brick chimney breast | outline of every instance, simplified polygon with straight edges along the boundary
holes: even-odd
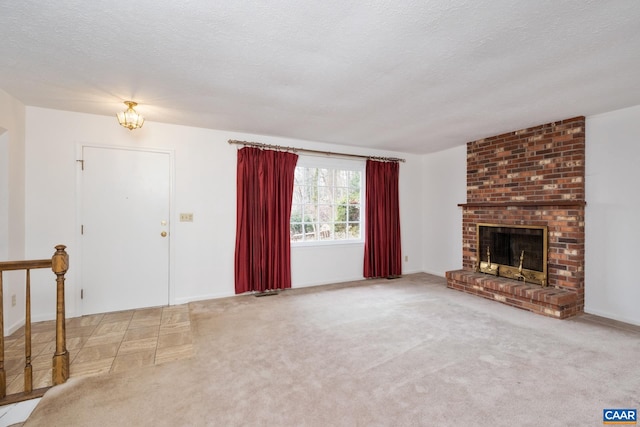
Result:
[[[448,286],[551,317],[566,318],[582,312],[584,305],[584,219],[585,193],[585,118],[581,116],[499,135],[467,143],[467,202],[461,204],[463,211],[463,271],[447,272]],[[477,223],[548,226],[548,287],[544,287],[475,273],[479,262],[475,228]]]

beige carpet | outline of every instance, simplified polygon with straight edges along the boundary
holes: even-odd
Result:
[[[603,408],[640,408],[640,328],[603,322],[592,316],[562,321],[547,318],[445,288],[445,279],[421,273],[394,280],[374,280],[284,292],[279,295],[260,298],[245,296],[190,304],[195,354],[191,359],[131,371],[74,379],[49,391],[24,426],[508,426],[601,426]]]

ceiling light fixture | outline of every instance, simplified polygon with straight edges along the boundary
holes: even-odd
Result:
[[[130,101],[123,102],[129,107],[124,111],[117,113],[117,117],[119,124],[131,130],[143,127],[144,119],[140,114],[135,111],[134,107],[138,105],[136,102]]]

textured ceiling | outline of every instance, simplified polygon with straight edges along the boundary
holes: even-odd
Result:
[[[71,0],[57,1],[0,1],[0,88],[27,105],[109,115],[125,108],[121,101],[134,99],[146,120],[417,153],[437,151],[483,137],[578,115],[589,115],[640,104],[640,0],[477,0],[361,1],[337,0],[311,1],[277,0],[268,1],[140,0],[133,2]]]

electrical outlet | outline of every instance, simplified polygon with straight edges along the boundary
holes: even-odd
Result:
[[[12,307],[15,306],[16,306],[17,302],[16,296],[14,293],[11,298]]]
[[[408,262],[408,256],[405,256],[405,262]]]
[[[193,213],[180,213],[180,222],[193,222]]]

